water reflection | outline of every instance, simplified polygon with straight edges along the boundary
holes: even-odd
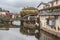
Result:
[[[24,27],[20,27],[20,32],[25,35],[27,35],[34,36],[35,34],[36,29],[32,29]]]
[[[40,33],[40,39],[38,40],[60,40],[60,38],[57,37],[53,35],[48,33],[41,30]]]
[[[17,21],[13,21],[12,24],[15,25],[20,25],[21,23],[18,19]]]
[[[9,30],[0,30],[0,40],[37,40],[35,37],[36,36],[37,36],[38,40],[56,40],[60,40],[60,38],[57,37],[44,31],[40,30],[40,33],[36,33],[39,35],[34,35],[32,36],[28,35],[29,33],[28,34],[28,29],[26,28],[9,28]],[[17,25],[18,24],[19,25],[21,24],[17,22],[20,22],[18,21],[15,22],[17,23],[13,22]],[[7,25],[7,27],[8,27],[8,26]]]
[[[35,36],[30,36],[21,34],[20,29],[21,28],[9,28],[8,32],[7,30],[0,30],[0,40],[36,40]]]

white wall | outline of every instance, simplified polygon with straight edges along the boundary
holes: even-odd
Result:
[[[46,5],[43,5],[39,6],[38,10],[43,9],[43,7]]]
[[[57,5],[55,1],[54,4],[53,6],[57,6],[60,5],[60,0],[58,0],[58,1]]]
[[[47,26],[47,22],[46,18],[50,17],[48,16],[40,16],[40,24],[41,22],[40,26],[43,27],[52,27],[48,25]],[[60,29],[60,17],[59,15],[55,22],[55,26],[53,27],[56,27],[56,31],[58,31],[58,26]],[[51,17],[53,17],[52,15]]]
[[[0,12],[0,15],[6,15],[6,12]]]
[[[40,20],[42,28],[43,27],[47,27],[46,22],[47,20],[45,19],[49,17],[47,16],[40,16]]]
[[[56,24],[55,25],[58,32],[58,26],[60,29],[60,15],[57,20],[56,18]]]

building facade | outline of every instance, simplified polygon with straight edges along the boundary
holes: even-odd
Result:
[[[39,15],[40,19],[40,28],[46,27],[44,28],[49,28],[53,29],[57,31],[60,31],[60,5],[59,7],[60,3],[60,0],[53,0],[53,1],[46,3],[50,5],[47,7],[46,5],[45,8],[41,9],[38,15]]]

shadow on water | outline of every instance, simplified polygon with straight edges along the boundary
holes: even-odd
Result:
[[[34,36],[35,34],[35,30],[26,28],[24,27],[20,27],[20,32],[25,35]]]
[[[28,34],[28,30],[26,28],[20,27],[20,32],[23,34],[27,35]]]
[[[40,36],[39,40],[60,40],[60,38],[58,38],[58,37],[48,33],[42,30],[40,30]]]

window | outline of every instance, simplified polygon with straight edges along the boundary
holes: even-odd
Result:
[[[47,25],[52,26],[56,25],[55,24],[55,20],[53,19],[47,19]]]
[[[56,4],[58,4],[58,0],[56,0]]]
[[[58,16],[55,16],[55,19],[58,19]]]
[[[30,15],[29,20],[31,23],[35,23],[35,16],[31,16]]]

